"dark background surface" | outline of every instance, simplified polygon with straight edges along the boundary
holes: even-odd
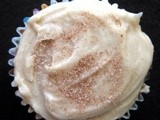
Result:
[[[12,56],[8,54],[8,49],[14,46],[11,42],[11,38],[18,35],[15,31],[18,26],[23,26],[23,22],[22,19],[26,16],[31,16],[33,8],[40,8],[41,3],[47,3],[49,6],[49,0],[0,0],[0,120],[34,120],[35,113],[29,114],[28,115],[27,110],[28,106],[22,107],[20,103],[21,99],[15,96],[16,88],[12,88],[10,84],[13,78],[8,75],[8,71],[12,68],[7,63],[8,59],[12,58]],[[150,72],[150,78],[147,84],[151,86],[151,91],[149,95],[144,95],[145,101],[142,103],[138,103],[139,109],[131,112],[131,120],[160,120],[160,82],[159,78],[160,68],[160,16],[160,0],[110,0],[111,3],[116,2],[118,3],[120,8],[123,8],[129,11],[134,12],[139,12],[143,11],[145,13],[141,19],[141,26],[143,31],[148,34],[152,41],[155,48],[153,63],[152,68]]]

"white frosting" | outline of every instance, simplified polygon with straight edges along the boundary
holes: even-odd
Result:
[[[144,79],[151,65],[153,54],[153,46],[148,36],[142,32],[139,23],[142,13],[136,14],[130,13],[124,10],[117,8],[117,4],[111,5],[107,1],[90,0],[86,1],[82,0],[77,0],[72,2],[58,3],[47,8],[30,18],[27,28],[22,37],[17,54],[15,58],[15,78],[14,83],[18,86],[20,94],[24,101],[31,105],[35,112],[48,120],[80,119],[101,120],[111,120],[121,117],[133,104],[144,82]]]

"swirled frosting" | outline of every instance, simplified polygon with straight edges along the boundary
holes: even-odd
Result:
[[[144,79],[151,65],[153,53],[153,46],[148,36],[142,32],[139,23],[142,13],[136,14],[130,13],[122,9],[118,9],[116,4],[112,5],[105,1],[90,0],[86,1],[82,0],[77,0],[66,3],[58,3],[47,8],[41,11],[29,19],[27,28],[22,37],[17,54],[15,58],[15,78],[14,82],[18,87],[22,99],[32,106],[35,112],[39,114],[47,120],[65,120],[69,119],[80,120],[84,119],[97,120],[111,120],[121,117],[131,106],[134,102],[144,82]]]

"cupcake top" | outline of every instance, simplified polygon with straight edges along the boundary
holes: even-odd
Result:
[[[136,14],[130,13],[124,10],[117,8],[117,4],[111,5],[105,1],[90,0],[86,1],[82,0],[77,0],[70,2],[58,3],[54,5],[50,6],[33,16],[29,19],[27,28],[22,36],[17,54],[14,61],[15,63],[15,78],[14,83],[18,86],[21,97],[25,102],[32,106],[35,111],[47,120],[60,119],[91,119],[98,120],[103,118],[108,120],[121,117],[131,106],[134,102],[144,82],[144,79],[151,65],[153,54],[153,46],[148,36],[142,32],[139,23],[142,13]]]

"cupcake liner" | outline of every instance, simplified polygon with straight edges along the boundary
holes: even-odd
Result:
[[[8,65],[12,66],[13,68],[13,69],[10,70],[9,73],[10,76],[14,77],[14,62],[14,58],[17,52],[20,40],[21,40],[21,37],[27,26],[28,19],[31,17],[24,17],[23,21],[24,25],[24,27],[17,27],[16,32],[20,35],[16,37],[13,37],[11,40],[11,42],[16,46],[14,47],[9,49],[9,54],[13,56],[13,58],[8,60]],[[137,97],[137,98],[135,102],[125,114],[121,117],[116,120],[119,120],[126,119],[126,120],[130,118],[130,111],[134,111],[138,109],[137,101],[138,102],[143,102],[144,100],[143,93],[147,94],[148,93],[150,92],[149,86],[144,83],[138,96]],[[19,91],[18,89],[15,93],[15,95],[21,98],[22,98],[21,104],[24,106],[28,105],[27,104],[24,100]],[[15,80],[13,80],[11,84],[12,87],[18,87]],[[29,105],[28,112],[29,113],[35,112],[34,111],[34,109],[30,106]],[[33,15],[38,13],[40,10],[36,8],[34,9],[33,10]],[[56,0],[50,0],[50,5],[58,3]],[[40,115],[36,114],[35,118],[37,119],[41,119],[42,117]],[[42,4],[41,7],[43,9],[47,7],[47,5],[46,4]],[[69,2],[69,0],[62,0],[62,2]],[[146,77],[145,81],[149,79],[149,73],[147,77]]]

